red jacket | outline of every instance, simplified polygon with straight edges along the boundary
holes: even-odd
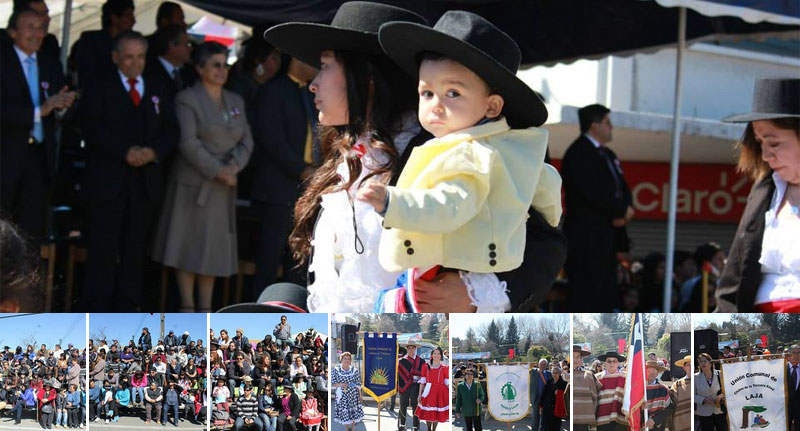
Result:
[[[45,403],[54,401],[57,396],[57,391],[51,388],[49,392],[43,390],[38,392],[39,407],[41,408]]]

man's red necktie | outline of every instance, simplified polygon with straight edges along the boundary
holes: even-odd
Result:
[[[133,78],[129,78],[128,80],[130,88],[129,94],[132,100],[134,105],[138,107],[139,104],[141,100],[141,96],[137,90],[136,87],[137,79]]]

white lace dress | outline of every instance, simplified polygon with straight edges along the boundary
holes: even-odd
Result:
[[[314,272],[315,280],[309,287],[308,309],[312,312],[372,312],[380,290],[394,286],[399,272],[387,272],[379,265],[378,254],[382,225],[382,219],[369,204],[354,200],[360,181],[388,160],[388,156],[378,150],[370,148],[360,139],[358,143],[368,149],[361,159],[363,171],[347,192],[343,191],[322,195],[322,211],[315,228],[312,242],[313,253],[309,270]],[[350,175],[346,163],[341,163],[336,170],[344,182]],[[356,226],[354,230],[354,211]],[[356,228],[359,241],[356,240]]]

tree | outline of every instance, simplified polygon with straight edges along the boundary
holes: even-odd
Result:
[[[494,345],[494,349],[497,349],[503,343],[499,327],[498,326],[494,319],[490,323],[487,333],[486,339],[487,343],[491,343]],[[494,353],[497,353],[497,350],[493,350]]]
[[[520,339],[517,326],[515,322],[514,316],[512,316],[509,323],[506,333],[505,340],[505,344],[509,346],[509,348],[517,348],[519,343]]]
[[[544,346],[538,345],[534,345],[526,352],[530,362],[535,362],[544,357],[548,356],[549,350]]]
[[[439,317],[435,314],[432,314],[425,316],[428,317],[426,324],[427,323],[425,334],[425,338],[430,339],[439,339]]]
[[[471,326],[467,331],[466,335],[465,344],[465,348],[467,352],[477,352],[477,341],[475,332]]]

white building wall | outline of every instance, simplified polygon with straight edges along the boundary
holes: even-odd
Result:
[[[549,67],[539,66],[520,72],[520,77],[535,89],[543,94],[547,102],[562,105],[583,106],[593,103],[603,103],[615,111],[633,111],[671,115],[673,111],[676,49],[664,49],[650,54],[639,54],[628,57],[607,57],[600,60],[579,60],[570,64],[561,64]],[[766,76],[800,76],[800,60],[789,58],[718,47],[706,44],[695,44],[684,55],[683,103],[682,116],[717,120],[733,113],[745,112],[750,109],[755,78]]]

